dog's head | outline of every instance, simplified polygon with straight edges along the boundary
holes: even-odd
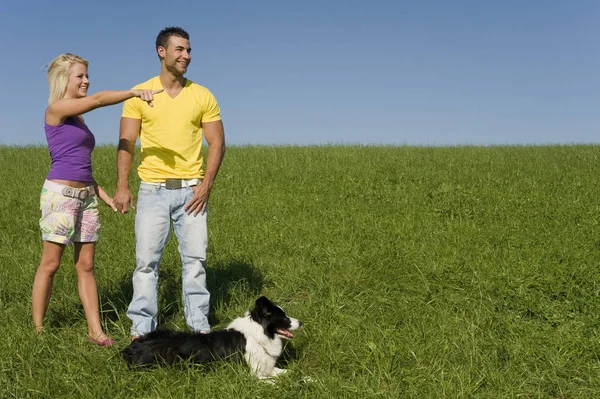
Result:
[[[288,339],[292,339],[294,335],[292,331],[302,326],[302,322],[296,319],[287,316],[284,310],[279,306],[263,296],[256,300],[254,308],[250,312],[250,316],[253,321],[262,325],[265,333],[270,339],[277,337]]]

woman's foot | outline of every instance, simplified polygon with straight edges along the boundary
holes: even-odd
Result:
[[[88,341],[92,343],[99,346],[110,346],[116,344],[116,341],[110,338],[104,333],[101,333],[94,337],[93,336],[88,334]]]

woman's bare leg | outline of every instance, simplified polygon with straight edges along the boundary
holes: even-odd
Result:
[[[105,341],[108,337],[103,331],[100,320],[98,291],[94,271],[95,243],[92,242],[88,243],[75,243],[75,250],[74,255],[75,265],[78,277],[78,286],[79,294],[84,310],[88,326],[88,333],[89,337],[97,341]]]
[[[54,276],[60,265],[61,258],[65,248],[65,244],[60,244],[47,241],[43,241],[43,245],[41,261],[36,273],[33,285],[32,294],[32,315],[33,321],[36,331],[41,332],[43,329],[43,320],[48,308],[49,302],[51,297],[53,281]]]

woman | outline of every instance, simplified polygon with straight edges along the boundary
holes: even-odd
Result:
[[[78,275],[78,290],[87,321],[89,341],[100,346],[109,346],[115,343],[103,330],[100,322],[98,294],[94,271],[95,244],[98,240],[100,227],[97,196],[116,211],[113,200],[95,181],[92,176],[91,153],[95,144],[94,136],[85,124],[81,115],[94,109],[119,103],[133,97],[138,97],[152,106],[153,96],[163,90],[140,90],[102,91],[87,97],[89,85],[88,62],[77,55],[66,53],[58,56],[48,66],[48,78],[50,91],[48,108],[45,113],[45,132],[52,161],[52,165],[42,189],[40,204],[41,212],[40,225],[43,243],[41,261],[36,273],[32,293],[32,313],[34,325],[38,333],[43,330],[42,324],[51,296],[53,278],[59,267],[66,245],[73,243],[75,267]]]

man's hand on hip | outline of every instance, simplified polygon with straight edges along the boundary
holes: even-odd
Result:
[[[206,210],[209,197],[210,193],[210,189],[206,183],[207,182],[203,182],[198,185],[191,187],[194,194],[192,198],[185,206],[184,209],[187,214],[192,214],[196,217],[198,213],[204,214]]]

